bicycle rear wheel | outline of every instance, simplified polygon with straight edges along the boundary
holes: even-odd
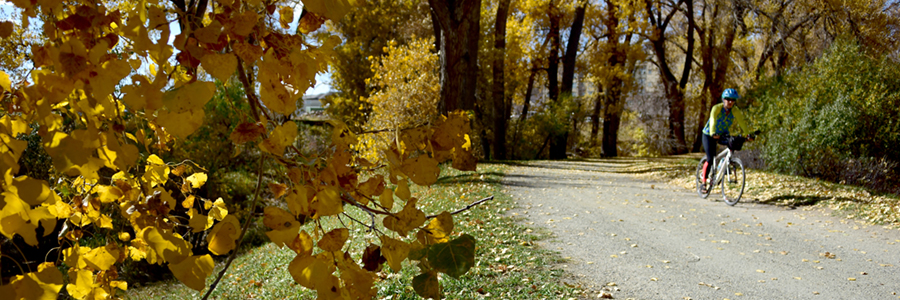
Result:
[[[696,169],[695,175],[696,187],[699,196],[706,199],[709,195],[712,188],[706,186],[702,179],[703,177],[703,171],[704,163],[706,163],[707,159],[705,156],[700,161]]]
[[[722,181],[722,189],[724,200],[728,205],[733,206],[739,201],[743,193],[745,185],[745,173],[743,165],[740,159],[733,158],[728,163],[726,172]]]

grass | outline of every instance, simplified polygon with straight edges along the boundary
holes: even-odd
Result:
[[[475,173],[446,169],[436,184],[428,188],[413,188],[413,196],[419,198],[419,206],[427,215],[456,210],[485,197],[494,195],[494,199],[454,216],[454,233],[468,233],[477,239],[475,266],[458,279],[443,275],[440,280],[446,299],[553,299],[584,298],[581,291],[562,282],[564,270],[552,267],[563,261],[556,253],[535,247],[535,241],[550,238],[546,231],[526,227],[505,212],[515,207],[510,197],[502,193],[501,179],[507,167],[499,164],[481,163]],[[211,297],[217,299],[315,299],[315,293],[295,283],[286,269],[294,255],[288,248],[280,249],[271,242],[240,254]],[[386,266],[378,275],[378,299],[421,299],[413,291],[411,283],[419,268],[408,261],[400,272],[394,273]],[[126,297],[132,299],[197,299],[203,295],[174,280],[130,288]],[[345,223],[351,230],[351,239],[345,247],[358,262],[362,249],[378,238],[375,234],[365,232],[365,228],[344,218]],[[327,229],[342,226],[339,221],[321,223]],[[367,216],[358,212],[351,215],[358,220],[364,220]],[[217,274],[224,264],[219,262],[213,274]],[[207,281],[208,287],[216,276],[210,276]]]

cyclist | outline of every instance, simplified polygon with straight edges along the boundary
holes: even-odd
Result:
[[[727,141],[720,139],[721,136],[729,134],[729,129],[736,120],[742,132],[746,133],[750,132],[742,112],[735,104],[740,97],[735,89],[729,88],[722,93],[721,98],[723,102],[713,106],[710,112],[710,116],[703,130],[702,142],[706,153],[707,161],[704,167],[703,176],[704,183],[708,183],[711,166],[716,154],[716,143],[727,145]],[[752,141],[752,138],[748,140]]]

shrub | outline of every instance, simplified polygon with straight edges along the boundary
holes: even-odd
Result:
[[[900,64],[888,59],[870,56],[856,41],[841,38],[818,60],[805,68],[782,77],[772,79],[751,92],[751,98],[755,100],[755,105],[750,108],[751,119],[756,120],[762,130],[766,133],[764,141],[766,145],[763,155],[769,167],[777,171],[849,183],[860,182],[858,178],[871,178],[884,181],[894,177],[884,175],[897,173],[897,163],[900,159],[900,149],[891,146],[900,142],[900,124],[897,120],[900,101]],[[893,186],[886,183],[876,183],[868,179],[865,185],[871,188]]]

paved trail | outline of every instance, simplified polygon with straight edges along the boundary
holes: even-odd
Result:
[[[834,217],[818,210],[789,208],[742,202],[731,208],[720,200],[702,199],[690,190],[657,182],[642,181],[623,171],[627,161],[593,161],[589,162],[534,162],[512,168],[504,183],[521,208],[512,212],[523,217],[523,222],[548,228],[556,238],[539,243],[543,247],[558,251],[569,260],[561,265],[596,295],[605,289],[616,299],[895,299],[900,295],[900,230],[867,225]]]

